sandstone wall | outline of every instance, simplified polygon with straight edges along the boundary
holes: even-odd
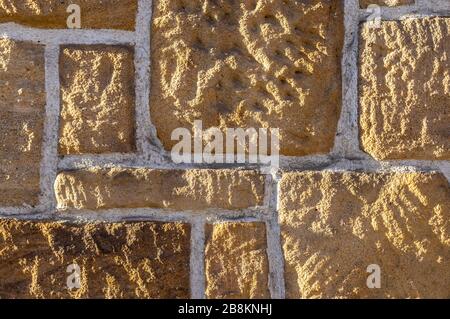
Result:
[[[450,6],[447,0],[247,0],[243,1],[175,0],[38,0],[20,1],[0,0],[0,298],[450,298]],[[172,133],[177,127],[191,130],[198,119],[206,128],[278,128],[280,132],[280,164],[177,164],[171,159]],[[67,29],[68,6],[74,4],[81,9],[81,30]],[[373,264],[380,269],[380,287],[368,285]],[[80,285],[72,288],[74,268]]]

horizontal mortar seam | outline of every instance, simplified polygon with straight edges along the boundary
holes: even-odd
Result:
[[[129,44],[133,45],[136,41],[135,36],[135,32],[127,31],[100,29],[96,30],[92,29],[58,29],[54,30],[25,27],[14,23],[4,23],[0,25],[0,35],[14,40],[32,42],[46,44],[56,44],[60,45],[69,44],[86,44],[84,45],[95,44],[111,45],[118,44]]]

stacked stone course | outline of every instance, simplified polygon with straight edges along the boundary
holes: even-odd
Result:
[[[247,0],[243,1],[175,0],[41,0],[19,1],[0,0],[0,298],[450,298],[450,3],[446,0]],[[280,167],[257,164],[175,164],[170,157],[172,131],[178,127],[192,130],[195,120],[202,120],[204,127],[278,128],[280,132]],[[67,5],[76,3],[81,9],[81,29],[67,29]],[[73,263],[81,268],[81,288],[67,289],[67,267]],[[373,290],[367,286],[367,267],[372,264],[381,266],[381,287]],[[379,24],[371,22],[374,13],[372,4],[379,6]]]

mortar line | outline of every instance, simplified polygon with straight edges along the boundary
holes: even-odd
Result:
[[[272,204],[272,184],[273,184],[272,180],[272,176],[271,174],[265,176],[264,187],[264,195],[263,204],[268,210],[269,211]]]
[[[413,18],[431,16],[450,16],[450,3],[440,3],[438,4],[430,2],[426,0],[424,1],[416,1],[416,3],[409,5],[405,5],[394,7],[390,7],[380,6],[381,12],[380,20],[389,21],[393,21],[402,20],[408,18]],[[364,23],[367,19],[373,12],[366,9],[359,9],[359,20]]]
[[[262,214],[258,215],[258,216],[251,214],[240,216],[235,217],[231,215],[218,215],[210,214],[205,216],[206,224],[213,224],[234,223],[255,223],[266,222],[268,217],[266,215]]]
[[[281,236],[278,218],[278,204],[279,206],[278,195],[279,179],[278,172],[273,172],[275,173],[271,176],[266,177],[270,182],[269,191],[268,218],[266,221],[266,230],[267,252],[269,267],[269,288],[272,299],[285,299],[284,258],[281,243]]]
[[[147,159],[143,159],[135,154],[109,154],[106,155],[67,156],[60,160],[59,165],[59,170],[70,170],[94,167],[107,168],[113,167],[134,168],[163,169],[178,169],[182,170],[197,169],[226,169],[249,170],[258,170],[270,167],[264,164],[180,164],[176,164],[167,162],[159,163],[155,163]],[[376,160],[369,156],[363,159],[354,158],[336,157],[332,155],[314,155],[316,156],[292,157],[280,156],[280,168],[284,170],[288,169],[309,170],[316,170],[328,168],[337,165],[346,163],[349,167],[353,165],[357,169],[368,167],[372,170],[395,168],[402,165],[419,169],[430,170],[437,170],[441,165],[450,164],[449,160]],[[265,172],[260,172],[263,176],[271,173]]]
[[[68,44],[83,44],[87,45],[92,44],[102,44],[106,45],[121,44],[134,44],[135,40],[135,33],[130,31],[112,30],[100,29],[96,30],[90,29],[41,29],[26,27],[13,23],[4,23],[0,25],[0,36],[7,37],[12,39],[26,41],[51,45],[57,43],[61,45]]]
[[[142,44],[146,49],[146,54],[145,58],[147,72],[145,82],[146,91],[144,97],[146,104],[144,117],[141,121],[145,121],[146,133],[147,142],[144,149],[145,157],[156,163],[163,162],[166,160],[167,154],[162,143],[158,137],[156,127],[152,120],[150,109],[151,107],[150,103],[152,70],[151,56],[152,50],[151,50],[153,7],[153,0],[140,0],[140,6],[146,7],[146,17],[145,30],[141,31],[145,34],[145,39],[142,39]]]
[[[449,161],[442,163],[438,164],[440,168],[441,173],[445,176],[449,183],[450,185],[450,161]]]
[[[53,220],[86,222],[91,221],[116,222],[137,221],[151,221],[174,222],[182,222],[191,223],[200,217],[204,218],[208,223],[237,222],[264,222],[268,220],[264,214],[255,212],[248,212],[244,213],[240,212],[219,213],[207,212],[177,212],[161,210],[159,211],[151,211],[145,212],[146,209],[137,210],[131,209],[114,209],[109,211],[55,212],[42,213],[35,210],[27,213],[20,212],[13,214],[10,212],[6,214],[0,212],[0,218],[11,218],[31,220]]]
[[[205,299],[206,280],[205,265],[205,233],[206,221],[205,217],[200,215],[200,216],[195,217],[191,223],[191,243],[190,266],[190,281],[191,299]]]
[[[179,221],[191,223],[190,286],[192,298],[205,298],[205,224],[217,221],[261,221],[266,223],[267,249],[269,264],[269,287],[272,298],[285,298],[284,260],[281,242],[281,233],[278,218],[279,204],[279,179],[277,174],[267,176],[270,188],[265,195],[264,206],[243,211],[213,210],[207,212],[175,211],[164,209],[120,209],[101,211],[53,212],[56,202],[54,197],[53,186],[58,166],[58,156],[57,152],[60,99],[59,94],[59,72],[58,68],[59,44],[135,44],[136,90],[136,144],[138,151],[144,155],[144,159],[134,155],[110,155],[110,158],[84,156],[79,158],[68,158],[61,161],[59,167],[77,168],[84,160],[88,168],[93,162],[114,165],[122,164],[127,165],[154,165],[171,169],[188,167],[164,162],[162,145],[157,136],[155,127],[151,121],[149,105],[151,78],[151,50],[150,45],[152,4],[152,0],[139,0],[138,14],[136,20],[136,33],[126,31],[108,30],[40,30],[9,24],[0,24],[0,34],[16,39],[43,43],[47,45],[45,49],[46,87],[47,100],[41,172],[42,207],[47,211],[42,213],[33,208],[0,208],[0,218],[14,216],[25,220],[42,219],[51,219],[61,221],[131,221],[135,220],[156,221]],[[370,170],[389,169],[393,170],[413,168],[439,170],[449,178],[449,161],[378,161],[372,159],[360,150],[359,146],[357,81],[358,77],[358,44],[359,22],[365,18],[365,12],[359,9],[358,0],[345,0],[345,39],[342,64],[343,92],[343,104],[335,146],[330,155],[292,158],[284,158],[284,162],[304,168],[308,165],[327,165],[327,168],[319,168],[321,172],[330,169],[359,169]],[[383,8],[383,18],[400,19],[400,13],[409,12],[416,14],[440,14],[431,10],[429,1],[417,1],[416,5],[404,6],[399,9]],[[446,3],[433,10],[448,10]],[[240,165],[244,169],[255,169],[254,165]],[[195,168],[217,168],[210,164]],[[427,4],[422,7],[418,4]]]
[[[366,160],[356,160],[340,159],[335,161],[331,160],[323,163],[316,163],[317,166],[309,162],[296,165],[291,164],[289,167],[285,167],[282,171],[344,171],[342,170],[351,171],[359,171],[372,172],[376,173],[389,172],[415,171],[426,172],[439,171],[444,165],[449,165],[450,161],[429,161],[407,160],[394,160],[388,161]]]
[[[418,8],[414,2],[413,4],[390,7],[379,5],[380,11],[380,16],[381,20],[397,20],[402,18],[405,16],[414,15],[418,14]],[[373,11],[367,8],[361,8],[359,11],[359,21],[365,21],[368,17],[374,13]]]
[[[420,10],[450,10],[450,2],[447,0],[416,0],[416,5],[419,9]]]
[[[209,222],[233,221],[267,221],[266,207],[254,207],[240,210],[229,210],[217,208],[190,210],[176,210],[165,208],[120,208],[93,210],[81,209],[79,210],[75,209],[56,211],[41,212],[34,208],[10,208],[12,211],[4,211],[5,208],[0,208],[0,217],[12,218],[47,219],[53,220],[55,219],[78,220],[90,220],[113,221],[139,220],[176,221],[193,222],[200,216]]]
[[[101,218],[105,217],[112,218],[121,218],[122,216],[164,219],[167,218],[186,220],[190,221],[200,216],[214,220],[220,219],[233,220],[251,218],[255,218],[261,220],[265,220],[266,216],[265,213],[266,207],[251,207],[244,209],[234,209],[213,208],[189,210],[178,210],[166,208],[118,208],[94,210],[82,209],[79,210],[75,209],[62,210],[57,213],[61,216],[64,215],[82,217],[97,217]]]
[[[144,158],[149,157],[151,147],[152,125],[150,121],[149,100],[150,94],[149,90],[150,84],[150,41],[152,6],[152,0],[138,0],[138,11],[136,19],[136,36],[135,59],[136,77],[135,75],[136,109],[135,115],[136,131],[136,145],[138,153]]]
[[[359,23],[359,0],[345,0],[344,5],[344,25],[345,31],[341,65],[342,79],[342,108],[337,130],[335,141],[335,145],[330,155],[346,158],[367,158],[366,154],[360,150],[359,144],[358,115],[358,45]]]
[[[9,218],[13,217],[17,215],[18,216],[29,215],[37,212],[37,208],[25,207],[0,207],[0,217],[4,217]]]
[[[428,17],[450,17],[450,9],[448,10],[441,11],[419,10],[411,12],[392,11],[384,12],[381,16],[381,21],[402,21],[407,19],[418,18],[418,19]],[[359,21],[362,23],[367,22],[368,14],[364,12],[361,13]],[[392,9],[394,8],[389,8]]]
[[[148,158],[143,158],[135,154],[110,154],[106,155],[95,155],[73,156],[67,156],[60,161],[59,169],[66,170],[70,170],[82,168],[86,168],[94,166],[107,168],[116,165],[124,167],[171,169],[241,169],[246,170],[251,169],[256,170],[262,167],[267,167],[267,165],[238,163],[234,164],[195,164],[197,163],[187,164],[182,163],[178,164],[167,161],[154,161]]]
[[[55,209],[56,205],[56,201],[53,189],[54,182],[57,174],[58,160],[58,146],[59,124],[60,102],[59,64],[59,53],[60,49],[58,44],[53,43],[45,46],[45,78],[46,104],[44,130],[42,146],[42,155],[40,173],[40,184],[41,194],[39,210],[45,211]]]

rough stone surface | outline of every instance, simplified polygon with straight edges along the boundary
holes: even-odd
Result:
[[[33,27],[42,28],[58,28],[63,29],[67,28],[67,20],[71,13],[67,13],[68,6],[71,4],[76,4],[80,6],[81,20],[81,28],[86,29],[115,29],[134,30],[135,26],[135,19],[137,11],[137,0],[71,0],[67,1],[55,0],[0,0],[0,23],[11,22]]]
[[[59,154],[64,155],[71,154],[129,152],[134,151],[134,112],[135,106],[133,49],[125,46],[71,46],[61,49],[60,67],[62,108],[61,113]]]
[[[301,155],[317,153],[327,153],[332,148],[341,107],[341,52],[343,41],[343,17],[342,2],[325,0],[300,1],[289,0],[245,1],[204,1],[158,0],[154,2],[152,32],[152,74],[151,113],[159,136],[167,150],[171,149],[176,142],[171,140],[171,132],[178,127],[192,129],[194,120],[202,120],[204,129],[212,127],[227,128],[280,128],[280,153],[287,155]]]
[[[213,208],[232,209],[241,209],[263,205],[264,189],[264,177],[253,171],[213,170],[164,170],[142,169],[123,169],[119,168],[107,169],[94,169],[62,172],[58,175],[55,185],[55,191],[59,207],[64,208],[89,209],[130,208],[167,208],[179,210],[189,210]]]
[[[362,8],[366,8],[370,5],[373,4],[381,6],[386,6],[391,7],[403,5],[414,4],[414,0],[360,0],[361,9]]]
[[[450,111],[450,22],[450,18],[424,18],[382,22],[381,28],[368,28],[366,24],[361,30],[360,53],[360,117],[361,139],[364,150],[378,159],[450,159]]]
[[[100,223],[80,224],[69,224],[46,222],[28,222],[12,220],[1,220],[0,226],[0,298],[189,298],[189,275],[190,229],[187,224],[150,222],[105,224]],[[72,264],[77,264],[80,268],[80,278],[81,288],[70,291],[67,287],[68,278],[74,271],[67,273],[67,267]]]
[[[236,298],[240,299],[259,298],[269,298],[270,294],[268,288],[268,263],[266,249],[267,245],[266,240],[266,229],[264,223],[222,223],[212,225],[208,224],[206,228],[206,248],[205,252],[206,290],[206,296],[209,298],[222,299],[229,299]]]
[[[450,186],[442,175],[431,173],[376,173],[307,172],[284,174],[281,183],[280,217],[285,263],[286,292],[288,298],[446,298],[450,298]],[[369,275],[366,271],[370,264],[378,264],[381,268],[381,289],[367,289],[366,280]]]
[[[45,90],[44,59],[44,48],[39,45],[0,38],[0,194],[0,206],[21,206],[25,204],[33,206],[37,204],[40,190],[39,188],[41,149],[46,98]]]

